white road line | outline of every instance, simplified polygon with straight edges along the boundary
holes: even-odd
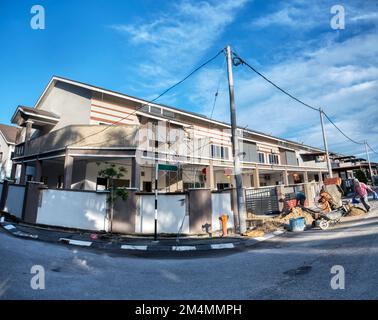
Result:
[[[145,245],[121,245],[121,249],[132,250],[147,250],[147,246]]]
[[[66,241],[70,244],[73,245],[82,246],[86,246],[88,247],[92,245],[92,242],[86,241],[76,240],[64,238],[60,238],[59,241]]]
[[[196,247],[194,246],[172,246],[172,250],[175,251],[189,251],[196,250]]]
[[[258,241],[264,241],[272,238],[276,236],[275,234],[271,233],[269,234],[267,234],[261,237],[257,237],[253,239],[256,239]]]
[[[34,239],[38,239],[38,235],[34,235],[29,233],[25,233],[21,231],[17,231],[12,234],[18,236],[22,237],[25,237]]]
[[[7,226],[2,226],[7,230],[11,230],[17,228],[15,226],[11,225],[5,225]]]
[[[285,232],[282,230],[277,230],[272,233],[266,234],[264,236],[253,238],[254,239],[258,241],[264,241],[272,238],[279,235],[283,234]]]
[[[222,244],[211,244],[211,248],[214,249],[227,249],[234,248],[234,244],[232,243],[226,243]]]

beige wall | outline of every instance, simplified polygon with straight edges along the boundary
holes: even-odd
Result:
[[[98,99],[94,98],[91,100],[90,115],[90,124],[97,124],[101,123],[110,125],[116,122],[118,123],[127,124],[138,125],[140,124],[137,116],[135,113],[135,107],[130,106],[126,103],[120,104],[120,103],[105,101]]]
[[[65,148],[67,145],[71,147],[80,147],[84,146],[89,147],[132,147],[137,145],[137,141],[138,127],[121,125],[117,126],[112,126],[105,130],[103,126],[91,125],[72,125],[60,129],[43,136],[31,139],[25,147],[25,154],[33,154]]]
[[[7,144],[7,143],[0,132],[0,153],[2,153],[2,159],[0,162],[0,180],[7,178],[5,177],[10,177],[11,173],[12,162],[10,158],[11,154],[14,150],[14,146],[12,145]]]
[[[39,104],[38,109],[49,111],[54,113],[60,116],[60,120],[53,130],[56,130],[69,125],[81,124],[79,125],[90,124],[90,117],[91,95],[92,97],[91,91],[58,81],[56,84],[47,95],[43,101]]]

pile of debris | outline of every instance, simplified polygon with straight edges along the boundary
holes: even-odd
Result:
[[[301,208],[296,207],[291,209],[291,212],[286,214],[282,214],[278,216],[273,218],[263,217],[258,216],[252,213],[248,213],[248,219],[254,222],[254,226],[251,230],[246,232],[244,235],[250,237],[262,237],[265,233],[269,233],[273,232],[277,230],[283,229],[289,225],[290,219],[302,217],[306,219],[306,225],[311,226],[314,220],[311,214],[302,210]]]
[[[346,216],[358,216],[366,213],[366,211],[360,207],[354,206],[350,203],[347,205],[348,209],[348,214],[347,212]]]
[[[274,218],[274,220],[280,222],[285,225],[288,225],[290,220],[290,219],[303,217],[306,221],[306,225],[307,225],[311,226],[314,220],[311,214],[305,211],[298,207],[294,207],[296,208],[292,208],[291,212],[287,214],[282,214],[276,218]]]

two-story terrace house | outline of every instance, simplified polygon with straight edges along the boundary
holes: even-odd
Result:
[[[18,127],[0,124],[0,180],[11,177],[12,162],[11,158],[14,151],[17,136],[19,131]]]
[[[374,184],[377,184],[378,170],[378,164],[373,162],[369,163],[366,159],[354,156],[336,155],[331,156],[332,164],[333,175],[342,178],[342,185],[343,189],[347,192],[351,192],[353,189],[353,179],[358,176],[357,173],[358,171],[362,171],[368,179],[371,179]],[[371,174],[370,171],[370,166],[371,168]]]
[[[108,182],[99,176],[99,170],[111,164],[126,167],[125,176],[118,180],[118,184],[149,192],[153,190],[155,175],[155,162],[174,164],[178,166],[178,170],[170,172],[159,172],[158,183],[159,190],[169,192],[180,191],[190,188],[201,188],[222,189],[234,186],[230,128],[229,124],[210,119],[202,115],[155,103],[91,85],[54,76],[50,81],[33,108],[18,106],[11,121],[22,128],[17,142],[12,173],[14,178],[17,166],[21,172],[20,183],[24,183],[27,179],[44,182],[51,188],[59,188],[93,190],[104,188]],[[258,132],[240,128],[239,133],[239,142],[241,153],[243,180],[244,187],[255,187],[316,181],[322,180],[328,171],[322,150]]]

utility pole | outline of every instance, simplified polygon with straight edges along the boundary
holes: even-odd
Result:
[[[157,241],[157,232],[158,206],[158,172],[159,174],[158,166],[157,155],[155,152],[155,199],[154,203],[155,207],[154,214],[154,241]]]
[[[232,55],[231,48],[228,44],[226,51],[227,51],[227,62],[228,78],[229,90],[230,110],[231,120],[232,142],[232,151],[234,162],[234,172],[236,184],[237,202],[238,213],[239,227],[239,232],[243,234],[246,230],[246,217],[247,219],[246,211],[245,196],[242,183],[242,178],[240,165],[239,150],[239,145],[237,129],[236,113],[235,109],[234,92],[234,88],[232,68]]]
[[[373,177],[373,174],[371,165],[369,153],[367,145],[367,140],[364,141],[366,154],[369,167],[370,177],[371,180],[374,185]]]
[[[159,165],[158,161],[159,153],[157,140],[158,124],[155,124],[153,128],[155,135],[156,139],[154,147],[154,162],[155,174],[154,195],[155,193],[154,202],[154,241],[157,242],[157,237],[158,217],[158,185]]]
[[[319,108],[320,118],[322,132],[324,145],[325,150],[326,154],[326,158],[328,171],[329,178],[332,178],[333,176],[332,172],[332,168],[329,155],[327,139],[325,129],[324,127],[323,112],[322,108]]]

